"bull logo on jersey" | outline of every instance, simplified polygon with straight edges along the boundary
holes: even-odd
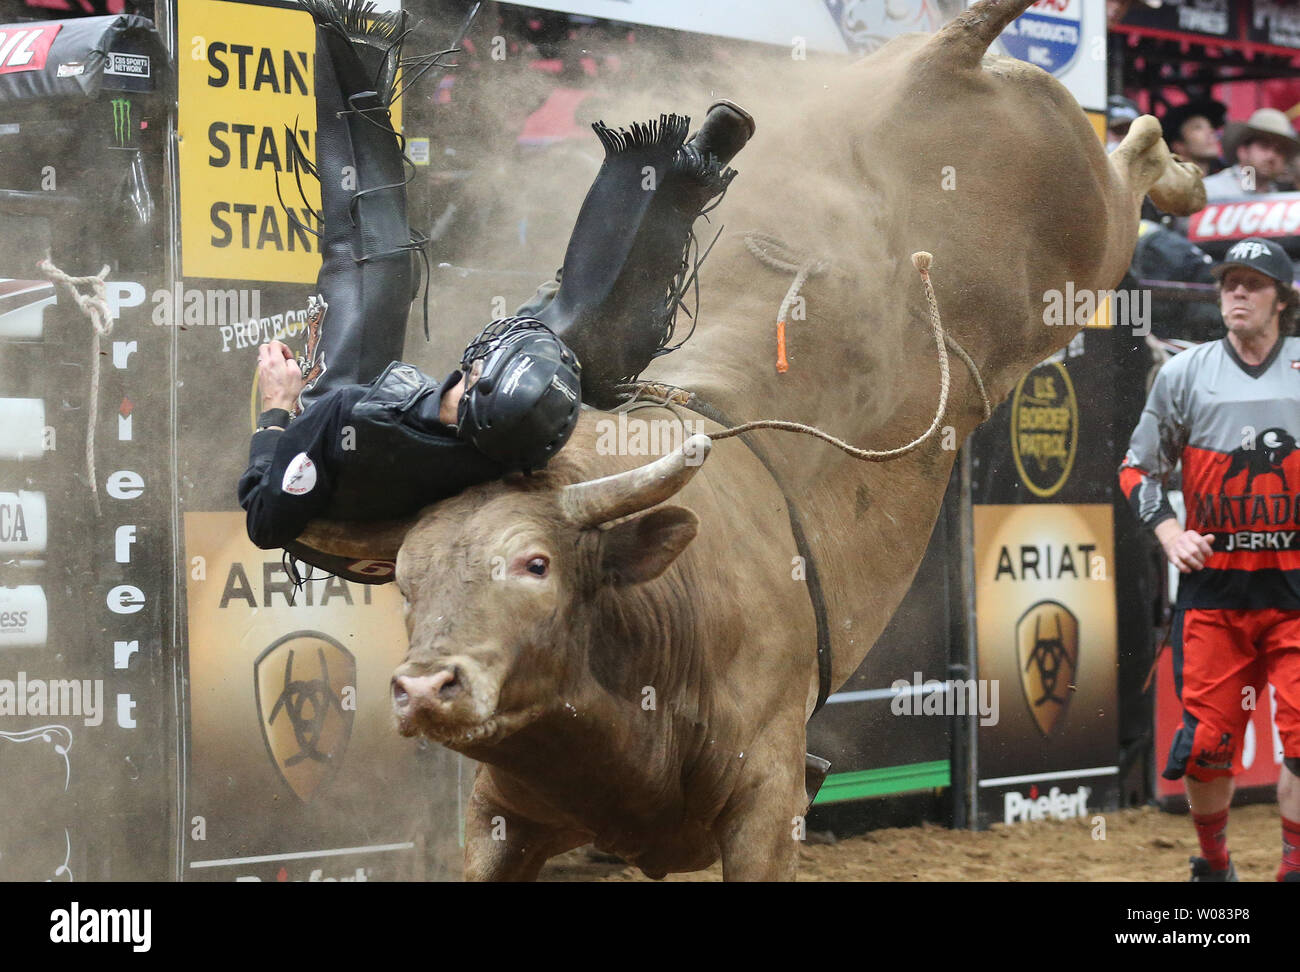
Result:
[[[1021,616],[1016,627],[1017,650],[1021,683],[1030,712],[1040,732],[1049,737],[1063,719],[1074,688],[1078,664],[1078,619],[1065,605],[1053,600],[1044,600],[1033,605]]]
[[[264,651],[254,664],[255,692],[263,737],[270,758],[284,782],[300,800],[306,803],[320,786],[333,777],[340,767],[351,735],[355,706],[356,662],[352,654],[335,640],[319,632],[299,631],[281,638]]]
[[[1229,465],[1221,480],[1220,493],[1227,493],[1227,483],[1244,471],[1246,475],[1244,493],[1252,493],[1252,484],[1256,477],[1271,474],[1279,477],[1283,492],[1289,489],[1282,464],[1296,449],[1296,440],[1283,428],[1270,428],[1261,433],[1253,448],[1239,447],[1226,455]]]

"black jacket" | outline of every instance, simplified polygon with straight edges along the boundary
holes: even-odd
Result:
[[[501,477],[507,470],[463,441],[435,418],[442,394],[462,378],[458,370],[438,385],[420,374],[428,389],[412,401],[376,406],[374,391],[399,364],[395,363],[372,385],[344,385],[319,398],[283,431],[261,430],[252,435],[249,464],[238,485],[239,504],[246,510],[249,538],[261,549],[281,547],[298,537],[312,519],[365,521],[403,518],[477,483]]]

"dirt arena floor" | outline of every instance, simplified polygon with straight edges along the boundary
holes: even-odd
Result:
[[[933,825],[878,830],[830,843],[807,843],[801,850],[799,881],[1186,881],[1189,872],[1187,858],[1199,852],[1189,817],[1146,807],[1105,814],[1105,840],[1092,839],[1093,825],[1085,821],[1047,822],[995,827],[985,832],[955,831]],[[1273,881],[1280,855],[1280,826],[1276,804],[1233,808],[1228,833],[1229,847],[1241,881]],[[618,863],[597,861],[585,847],[553,859],[540,874],[541,881],[610,881],[649,880],[637,870]],[[720,881],[722,867],[717,863],[707,871],[667,877],[669,881]]]

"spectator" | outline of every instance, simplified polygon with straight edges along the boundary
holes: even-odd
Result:
[[[1229,122],[1224,133],[1225,156],[1237,163],[1204,180],[1208,199],[1238,198],[1250,195],[1281,191],[1293,188],[1288,181],[1288,161],[1300,151],[1300,142],[1290,121],[1283,112],[1272,108],[1261,108],[1254,112],[1246,123]]]
[[[1222,169],[1220,155],[1221,149],[1218,131],[1223,125],[1227,109],[1222,103],[1212,99],[1198,99],[1170,108],[1161,119],[1165,139],[1171,151],[1183,158],[1198,165],[1206,177]]]
[[[1120,95],[1113,95],[1108,100],[1107,123],[1107,139],[1106,146],[1107,152],[1113,151],[1127,134],[1131,123],[1140,116],[1141,112],[1136,103],[1129,99]]]

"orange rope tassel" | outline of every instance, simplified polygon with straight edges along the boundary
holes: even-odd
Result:
[[[786,355],[785,326],[785,320],[778,320],[777,325],[777,356],[776,369],[778,373],[786,373],[789,368]]]

